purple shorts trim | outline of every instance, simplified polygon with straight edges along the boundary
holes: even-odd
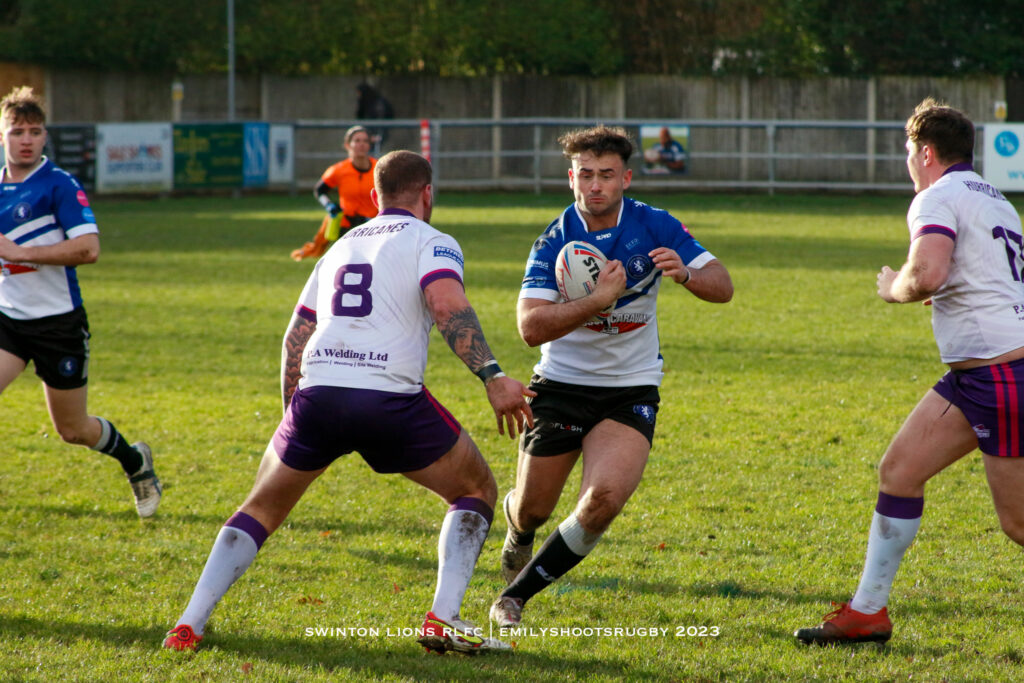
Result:
[[[961,371],[949,371],[932,387],[939,395],[961,410],[972,427],[977,437],[980,450],[987,455],[1006,457],[1022,457],[1022,422],[1024,418],[1020,408],[1024,402],[1024,358],[1013,362],[979,367]]]
[[[911,498],[894,496],[879,491],[878,498],[875,511],[881,515],[888,517],[902,519],[916,519],[922,517],[924,501],[924,497],[915,497]]]
[[[449,512],[460,510],[472,511],[481,515],[487,522],[489,527],[493,520],[493,509],[482,500],[474,497],[465,496],[456,499],[450,507]]]
[[[269,535],[266,529],[258,520],[243,512],[237,511],[223,526],[230,527],[240,530],[248,534],[256,544],[258,551]]]
[[[315,386],[295,391],[285,416],[274,434],[272,443],[280,460],[294,469],[310,471],[325,467],[342,455],[355,451],[378,473],[410,472],[429,466],[454,447],[462,430],[461,425],[426,389],[414,394],[325,386]]]

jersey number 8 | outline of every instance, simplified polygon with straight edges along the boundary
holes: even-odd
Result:
[[[335,292],[332,298],[332,312],[333,316],[358,317],[364,317],[370,314],[373,306],[372,295],[369,288],[372,282],[372,264],[348,264],[338,268],[334,281]],[[353,297],[358,297],[358,305],[345,305],[342,298],[346,295]],[[358,280],[346,282],[346,275],[357,276]]]

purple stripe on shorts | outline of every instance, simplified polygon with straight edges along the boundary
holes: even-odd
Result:
[[[931,224],[933,225],[927,225],[919,229],[915,234],[915,238],[928,234],[939,234],[947,236],[955,242],[956,240],[956,232],[945,226]]]
[[[478,513],[486,520],[489,526],[492,522],[494,513],[493,508],[480,499],[468,496],[464,496],[456,499],[450,507],[449,512],[460,510],[472,511]]]
[[[254,518],[241,511],[237,511],[224,525],[230,527],[238,529],[248,534],[256,544],[258,551],[269,535],[264,526]]]
[[[430,284],[435,281],[446,278],[451,278],[463,283],[457,272],[449,269],[441,269],[430,272],[421,279],[420,284],[421,289],[425,289]]]
[[[306,321],[315,323],[317,320],[316,312],[302,305],[298,305],[295,310],[295,314]]]
[[[924,501],[923,497],[899,497],[890,495],[883,492],[879,491],[878,498],[875,511],[884,516],[900,519],[916,519],[922,517]]]

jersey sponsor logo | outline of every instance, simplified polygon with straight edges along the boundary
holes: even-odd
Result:
[[[612,236],[611,233],[605,233],[607,234],[603,234],[594,236],[595,241],[596,240],[602,240],[610,238]]]
[[[95,216],[92,210],[88,208],[85,208],[82,213],[83,219],[90,223],[95,223]]]
[[[460,266],[464,265],[463,255],[457,250],[443,246],[435,246],[433,253],[434,257],[442,257],[451,259],[457,262]]]
[[[528,277],[524,277],[522,281],[522,288],[547,288],[548,279],[540,276],[532,276]]]
[[[980,424],[972,426],[973,431],[974,431],[979,439],[986,439],[990,437],[991,433],[989,429],[983,424]]]
[[[647,276],[653,270],[653,262],[649,257],[643,254],[636,254],[628,259],[626,265],[627,271],[632,278],[639,280]]]
[[[587,322],[584,326],[588,329],[606,334],[620,334],[636,330],[645,327],[647,323],[637,322],[610,322],[606,320],[602,322]]]
[[[84,207],[88,207],[89,203],[86,195],[84,191],[80,190],[76,193],[76,198],[80,205]]]
[[[633,406],[633,412],[642,418],[649,424],[654,424],[656,414],[654,408],[648,404],[637,404]]]
[[[620,334],[640,329],[646,326],[651,316],[645,313],[613,313],[609,318],[603,321],[588,322],[584,326],[590,330],[607,334]]]
[[[30,204],[24,202],[20,202],[13,207],[12,214],[14,220],[19,223],[27,221],[32,218],[32,209]]]
[[[7,263],[3,263],[0,267],[0,274],[5,275],[14,275],[31,272],[37,272],[37,268],[33,266],[23,264]]]
[[[561,423],[556,421],[557,422],[552,422],[552,426],[556,429],[562,431],[567,431],[575,433],[583,433],[585,429],[578,425]]]
[[[545,270],[551,270],[551,264],[545,261],[534,259],[530,259],[527,264],[527,267],[530,268],[534,267]]]

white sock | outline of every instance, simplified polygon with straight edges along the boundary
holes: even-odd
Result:
[[[448,621],[458,618],[463,598],[490,526],[490,520],[486,514],[488,508],[481,500],[473,498],[459,498],[446,514],[441,530],[438,543],[438,579],[431,611],[440,619]],[[462,504],[462,501],[474,501],[476,503]]]
[[[214,608],[233,583],[245,572],[255,557],[259,548],[252,536],[244,530],[233,526],[224,526],[220,530],[188,605],[176,625],[188,624],[197,635],[202,635],[206,623]]]
[[[905,552],[913,540],[920,526],[921,517],[907,519],[886,516],[877,511],[873,515],[864,567],[860,583],[850,605],[852,609],[865,614],[874,614],[886,607],[892,584]]]
[[[565,543],[571,551],[577,555],[583,557],[589,554],[597,544],[602,535],[601,533],[593,534],[588,532],[581,526],[574,512],[559,524],[558,529],[562,536]]]

